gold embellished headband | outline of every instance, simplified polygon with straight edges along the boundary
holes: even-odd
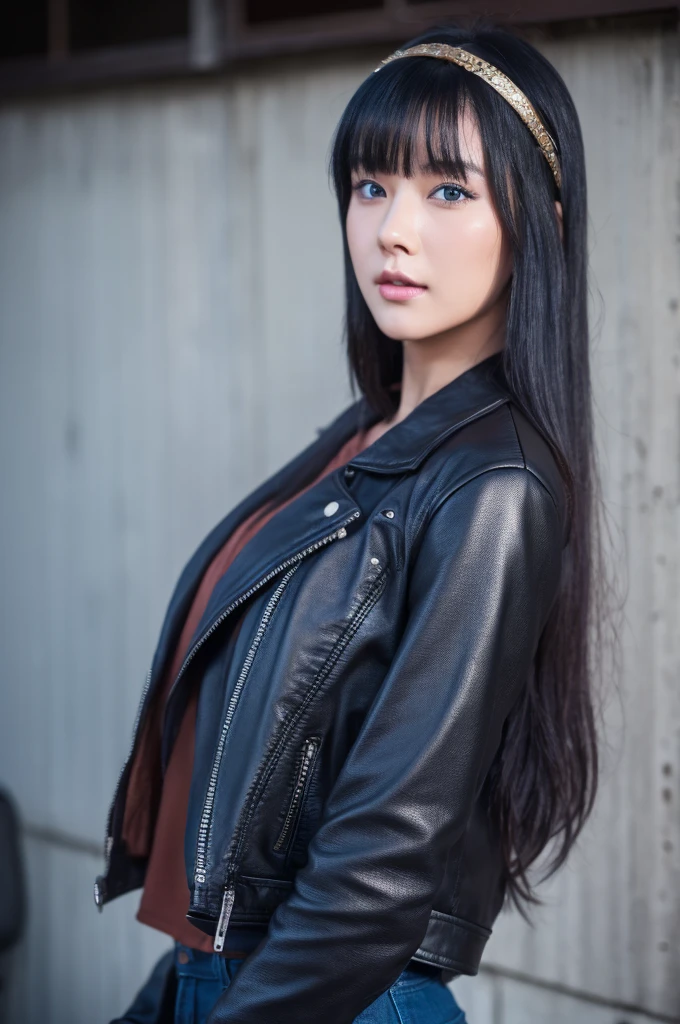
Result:
[[[425,43],[413,46],[404,50],[396,50],[375,68],[376,72],[395,59],[411,56],[430,56],[450,61],[481,77],[511,105],[531,132],[538,144],[553,173],[558,189],[561,188],[561,172],[554,141],[542,123],[534,108],[526,96],[506,75],[493,65],[461,48],[442,43]]]

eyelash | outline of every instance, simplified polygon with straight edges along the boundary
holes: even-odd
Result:
[[[468,201],[475,198],[475,194],[456,183],[443,183],[432,191],[435,193],[445,188],[453,188],[460,192],[464,198],[456,201],[438,200],[434,200],[442,205],[450,207],[457,205],[463,205]],[[352,190],[359,193],[362,188],[367,185],[377,185],[377,187],[382,188],[378,183],[370,179],[366,179],[358,182],[352,186]],[[364,198],[383,198],[381,197],[361,197]]]

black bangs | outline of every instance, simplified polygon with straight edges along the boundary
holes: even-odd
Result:
[[[367,78],[354,95],[341,120],[334,141],[330,170],[336,192],[342,203],[348,188],[347,172],[361,170],[368,174],[399,174],[409,178],[418,170],[466,178],[466,162],[461,151],[459,129],[463,115],[468,111],[478,122],[484,117],[484,97],[480,95],[479,85],[488,90],[488,86],[463,69],[430,57],[409,57],[392,62]],[[419,160],[424,142],[427,157],[424,164]]]

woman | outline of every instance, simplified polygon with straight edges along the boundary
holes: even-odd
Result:
[[[348,362],[361,394],[305,450],[236,507],[208,536],[186,567],[172,597],[138,714],[133,743],[108,818],[106,871],[95,887],[97,905],[144,885],[138,917],[176,940],[122,1020],[209,1024],[327,1024],[465,1021],[446,982],[476,972],[494,921],[506,899],[523,909],[536,898],[529,869],[548,848],[548,873],[562,864],[592,807],[597,779],[588,638],[598,566],[586,310],[585,164],[577,116],[561,77],[532,46],[498,30],[436,29],[391,55],[356,91],[337,126],[331,163],[345,243]]]

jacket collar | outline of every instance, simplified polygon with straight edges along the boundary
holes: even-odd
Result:
[[[502,366],[502,352],[496,352],[468,369],[417,405],[408,416],[387,431],[350,461],[349,465],[359,469],[382,473],[415,470],[427,455],[467,422],[510,400],[510,393]],[[381,418],[364,397],[355,404],[359,421],[371,426]]]

